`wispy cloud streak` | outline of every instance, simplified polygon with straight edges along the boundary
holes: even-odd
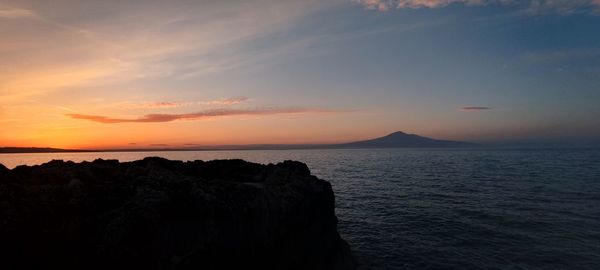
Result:
[[[245,102],[249,100],[249,98],[245,97],[238,97],[236,98],[232,98],[220,99],[206,102],[207,104],[212,105],[233,105]]]
[[[529,0],[525,1],[509,0],[354,0],[363,5],[366,9],[383,11],[387,11],[391,9],[405,9],[434,8],[440,8],[448,6],[452,4],[463,4],[469,6],[479,6],[492,4],[511,5],[520,8],[526,7],[527,11],[531,13],[555,12],[563,14],[570,13],[579,9],[586,8],[600,9],[600,0]]]
[[[386,11],[393,8],[403,9],[404,8],[418,9],[419,8],[435,8],[444,7],[454,3],[462,3],[468,5],[481,5],[486,4],[490,2],[497,2],[499,1],[487,0],[358,0],[359,4],[360,3],[368,9],[374,9],[382,11]],[[504,0],[499,2],[505,2]]]
[[[49,6],[45,1],[25,0],[4,2],[0,0],[0,51],[9,52],[0,59],[0,101],[21,101],[40,95],[47,95],[67,89],[78,89],[90,86],[99,87],[160,78],[186,80],[217,74],[230,70],[270,61],[274,56],[267,53],[249,53],[240,48],[247,44],[284,30],[306,16],[331,5],[329,1],[257,0],[250,4],[242,0],[218,1],[176,1],[177,3],[154,1],[141,5],[135,1],[124,2],[116,0],[94,1],[65,0]],[[284,44],[263,49],[268,53]],[[13,6],[8,6],[9,2],[19,2]]]
[[[299,108],[265,108],[263,109],[222,109],[210,110],[192,113],[182,114],[149,114],[139,118],[116,118],[98,115],[76,114],[66,114],[66,116],[76,119],[87,120],[95,122],[108,124],[123,123],[152,123],[169,122],[179,120],[203,120],[217,117],[232,116],[252,116],[286,114],[304,114],[327,113],[332,113],[333,111],[311,109]]]
[[[31,10],[15,8],[0,8],[0,18],[10,19],[23,18],[30,18],[35,17],[35,15]]]
[[[489,110],[493,109],[491,107],[477,106],[465,106],[467,107],[462,107],[458,109],[459,111],[466,112],[476,112]]]
[[[123,102],[115,104],[113,106],[121,108],[126,109],[165,109],[182,107],[193,104],[190,102],[175,102],[162,101],[158,102]]]
[[[226,98],[213,100],[203,101],[177,102],[168,101],[150,102],[126,102],[115,104],[116,106],[128,109],[166,109],[184,107],[200,105],[209,106],[230,106],[240,104],[250,100],[249,98],[245,97],[237,97],[233,98]]]

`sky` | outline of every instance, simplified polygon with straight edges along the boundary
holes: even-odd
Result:
[[[483,142],[588,142],[600,139],[600,0],[299,0],[162,1],[0,0],[0,146],[80,148],[102,148],[177,147],[232,144],[327,143],[345,142],[382,136],[396,130],[435,138]]]

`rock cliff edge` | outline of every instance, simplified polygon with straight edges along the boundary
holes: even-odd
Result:
[[[300,162],[288,161],[277,164],[262,165],[238,160],[194,161],[187,162],[166,160],[161,158],[148,158],[138,161],[121,163],[114,160],[99,160],[79,163],[56,161],[37,166],[22,166],[9,170],[0,165],[0,258],[3,266],[10,265],[17,268],[76,269],[356,269],[348,244],[338,235],[334,196],[330,183],[311,175],[306,165]]]

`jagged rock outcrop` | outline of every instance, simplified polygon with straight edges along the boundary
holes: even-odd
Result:
[[[174,161],[158,158],[147,158],[139,161],[120,163],[114,160],[99,160],[79,163],[54,161],[38,166],[19,166],[11,171],[0,165],[0,264],[11,269],[231,269],[355,269],[354,263],[348,246],[336,231],[337,219],[334,213],[334,197],[330,184],[311,175],[305,163],[289,161],[277,164],[261,165],[238,160],[198,161],[188,162]]]

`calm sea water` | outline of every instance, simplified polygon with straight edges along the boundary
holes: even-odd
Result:
[[[101,158],[128,161],[151,155],[180,160],[240,158],[261,163],[277,162],[288,159],[298,160],[307,163],[315,175],[332,183],[336,194],[337,214],[340,220],[339,231],[358,255],[365,269],[600,269],[600,149],[530,149],[524,150],[462,149],[375,149],[371,150],[319,150],[156,152],[33,154],[0,154],[0,162],[9,168],[23,164],[33,165],[56,159],[79,161]]]

